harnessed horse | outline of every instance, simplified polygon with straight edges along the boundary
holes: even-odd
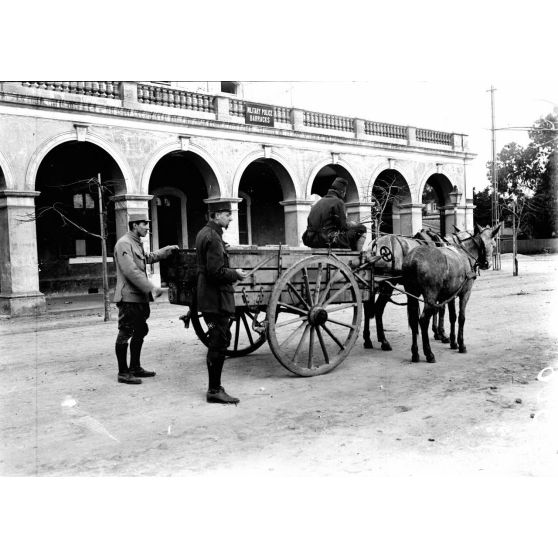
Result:
[[[389,234],[378,237],[374,242],[370,250],[370,255],[377,254],[391,254],[386,258],[375,262],[375,270],[381,273],[383,271],[393,277],[388,281],[381,281],[378,290],[378,295],[375,300],[371,299],[363,303],[364,315],[364,326],[363,330],[364,348],[371,349],[373,345],[370,336],[370,319],[375,316],[377,339],[381,344],[381,349],[387,351],[393,350],[386,338],[383,323],[383,315],[386,304],[390,301],[395,304],[405,305],[407,303],[395,303],[391,298],[396,285],[402,283],[402,266],[404,258],[412,249],[426,244],[439,245],[445,245],[448,241],[430,230],[422,230],[413,237]],[[450,342],[443,330],[443,318],[440,332],[436,323],[436,329],[433,321],[433,329],[435,338],[441,338],[443,342]]]
[[[466,352],[464,337],[465,312],[472,288],[479,269],[489,269],[496,237],[501,226],[478,228],[475,235],[459,233],[456,245],[439,246],[427,245],[418,246],[409,251],[404,258],[402,267],[404,288],[407,294],[408,321],[412,331],[412,361],[416,363],[419,359],[417,340],[419,323],[420,324],[424,353],[428,362],[435,362],[435,357],[431,350],[428,333],[429,322],[434,313],[444,305],[448,305],[451,328],[450,333],[450,347],[462,353]],[[455,298],[459,298],[459,326],[456,344],[455,329],[456,313],[455,306]],[[419,317],[419,296],[423,298],[423,310]]]

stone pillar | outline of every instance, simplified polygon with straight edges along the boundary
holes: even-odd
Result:
[[[302,236],[307,227],[307,219],[313,202],[309,200],[297,199],[279,202],[284,208],[285,236],[285,241],[288,246],[294,247],[303,246],[302,240]]]
[[[216,120],[228,122],[232,120],[230,113],[230,100],[228,97],[216,96],[214,98],[214,105],[216,116]]]
[[[364,139],[366,138],[365,129],[365,122],[363,119],[355,118],[353,121],[353,125],[355,133],[355,138],[358,139]]]
[[[292,126],[294,131],[304,131],[304,110],[292,108],[290,112],[290,117]]]
[[[154,197],[151,195],[122,194],[124,195],[116,195],[111,198],[115,204],[116,237],[119,238],[125,234],[129,230],[128,225],[128,218],[131,213],[145,213],[149,214],[149,201]]]
[[[122,101],[122,106],[125,107],[136,108],[138,104],[138,98],[137,91],[138,83],[131,81],[122,81],[121,86],[120,94]]]
[[[39,284],[36,229],[34,199],[41,192],[33,191],[5,191],[0,191],[0,314],[12,316],[31,315],[44,312],[46,306],[45,297],[39,290]]]
[[[416,127],[412,127],[408,126],[407,129],[407,145],[412,146],[413,146],[417,144],[416,135]]]
[[[122,194],[124,195],[116,195],[111,198],[115,204],[115,220],[116,238],[118,239],[124,235],[129,229],[128,223],[130,214],[135,213],[145,213],[149,215],[149,201],[154,197],[150,195]],[[155,263],[148,266],[148,274],[155,285],[160,287],[160,279],[159,264]],[[144,249],[147,251],[152,251],[151,238],[152,231],[143,239]]]
[[[365,247],[372,239],[372,220],[371,209],[375,204],[371,202],[350,202],[346,203],[347,215],[347,219],[358,223],[363,222],[367,230],[366,236]]]
[[[416,204],[410,203],[408,204],[401,204],[399,207],[399,219],[400,217],[399,231],[396,232],[395,223],[394,224],[394,234],[400,234],[406,236],[412,236],[422,229],[422,210],[425,204]]]
[[[463,229],[469,231],[474,231],[474,204],[468,202],[464,207],[464,222]]]
[[[238,246],[239,244],[238,210],[238,205],[242,200],[242,198],[209,198],[203,200],[206,204],[210,205],[217,202],[229,202],[231,205],[232,220],[227,229],[223,231],[223,240],[231,246]],[[210,209],[208,206],[208,213]]]

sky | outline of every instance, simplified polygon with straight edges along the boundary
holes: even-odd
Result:
[[[469,135],[469,149],[478,156],[470,165],[468,177],[477,191],[489,185],[485,164],[492,159],[491,106],[490,88],[494,86],[494,106],[497,153],[508,143],[514,141],[525,146],[530,140],[526,131],[519,131],[504,128],[530,127],[540,117],[552,112],[554,106],[558,106],[558,79],[554,81],[544,80],[497,80],[493,82],[477,80],[442,80],[374,82],[370,81],[252,82],[248,83],[250,99],[265,102],[352,117],[356,117],[383,122],[427,128],[441,131],[463,133]]]

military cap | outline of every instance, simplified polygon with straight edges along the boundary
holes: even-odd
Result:
[[[150,222],[150,220],[148,217],[147,213],[134,213],[129,215],[128,223],[132,223],[137,222],[141,222],[145,221],[146,222]]]
[[[347,189],[348,183],[349,182],[345,179],[340,177],[336,177],[331,186],[332,189],[338,192],[341,192]]]
[[[218,201],[214,202],[208,201],[208,211],[211,213],[221,212],[226,211],[231,212],[232,210],[231,203],[228,201]]]

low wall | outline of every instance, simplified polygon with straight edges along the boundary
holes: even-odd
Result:
[[[530,254],[535,253],[550,252],[554,253],[558,252],[558,238],[552,238],[550,239],[522,239],[517,241],[517,252],[523,254]],[[502,239],[500,245],[501,249],[501,253],[513,253],[513,243],[512,239]]]

